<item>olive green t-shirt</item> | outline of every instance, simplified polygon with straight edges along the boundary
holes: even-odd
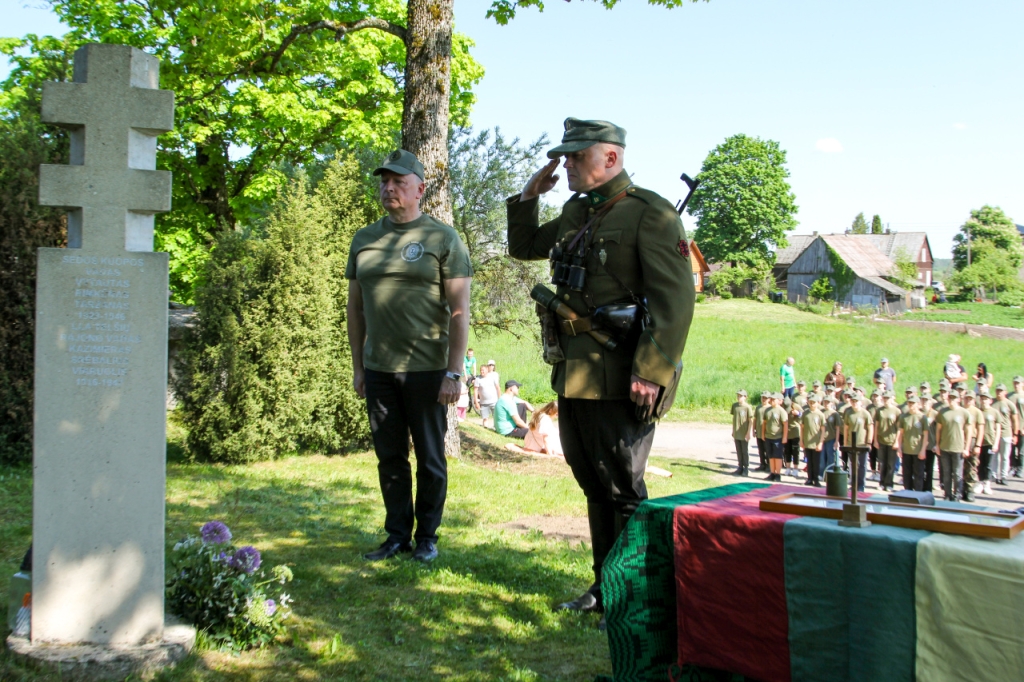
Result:
[[[849,429],[852,442],[846,444],[859,446],[870,445],[867,439],[869,427],[872,425],[872,418],[868,411],[864,409],[851,409],[847,413],[845,417],[845,424]]]
[[[921,413],[913,414],[908,412],[901,415],[898,421],[898,428],[902,431],[901,444],[901,451],[906,455],[919,455],[924,439],[929,429],[929,423],[927,415]]]
[[[1000,413],[1000,421],[1002,428],[1003,437],[1011,437],[1012,421],[1013,414],[1016,408],[1008,399],[993,400],[991,407]]]
[[[826,413],[826,423],[824,440],[827,442],[837,439],[842,431],[843,423],[843,417],[837,410],[828,410]]]
[[[825,424],[827,419],[826,415],[819,410],[812,410],[808,409],[803,414],[801,421],[801,445],[805,448],[816,448],[819,444],[823,442],[822,438],[824,434]]]
[[[448,329],[451,315],[444,289],[444,280],[472,277],[473,272],[468,251],[455,230],[424,214],[409,223],[395,225],[386,217],[356,232],[351,245],[345,276],[358,282],[362,290],[366,332],[363,361],[366,368],[383,372],[426,371],[444,369],[448,363]]]
[[[892,446],[896,444],[896,440],[898,428],[898,422],[901,414],[898,408],[894,406],[888,407],[883,406],[877,409],[874,416],[877,432],[877,439],[880,444]]]
[[[928,410],[927,415],[929,422],[929,439],[928,450],[937,451],[938,447],[936,435],[936,429],[938,416],[938,412],[935,408]]]
[[[983,444],[989,446],[995,445],[996,429],[1000,424],[1001,420],[1001,414],[993,407],[991,406],[981,412],[984,424],[984,429]]]
[[[939,446],[940,451],[947,452],[963,452],[967,446],[964,440],[964,427],[968,425],[971,419],[970,414],[963,407],[948,407],[939,411],[937,418],[937,425],[941,427],[941,433],[938,434]]]
[[[754,432],[755,438],[760,439],[761,437],[761,429],[764,413],[771,407],[766,405],[758,405],[754,411]]]
[[[763,423],[765,435],[765,439],[777,440],[782,438],[783,434],[783,426],[787,421],[788,417],[786,411],[781,407],[772,407],[764,412]]]
[[[747,440],[750,431],[753,414],[753,408],[748,404],[741,404],[737,402],[732,405],[733,429],[733,438],[739,440]]]
[[[1008,395],[1007,398],[1016,408],[1018,413],[1018,420],[1024,420],[1024,392],[1015,392]]]

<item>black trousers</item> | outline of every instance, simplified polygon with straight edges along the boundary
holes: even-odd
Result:
[[[934,488],[934,472],[937,455],[936,451],[932,450],[927,450],[926,455],[924,477],[922,491],[926,491],[933,492]]]
[[[587,500],[593,553],[595,582],[590,591],[599,596],[603,562],[619,534],[636,509],[648,496],[644,476],[655,430],[655,423],[640,423],[635,417],[635,404],[629,400],[588,400],[558,396],[560,438],[565,458]]]
[[[768,458],[766,440],[757,437],[756,441],[758,450],[760,467],[766,470],[768,469]]]
[[[807,460],[808,481],[814,483],[819,481],[820,472],[818,471],[820,459],[820,453],[814,448],[804,448],[804,454]]]
[[[1020,468],[1022,465],[1022,448],[1024,448],[1024,434],[1018,432],[1017,443],[1011,446],[1010,465],[1011,468]]]
[[[881,442],[877,449],[877,455],[880,468],[880,484],[884,487],[891,489],[893,485],[897,455],[897,451],[895,445],[888,445]],[[907,475],[905,471],[904,476]]]
[[[512,431],[504,435],[510,438],[525,439],[528,432],[528,427],[515,427]],[[527,421],[527,409],[525,403],[520,402],[516,404],[519,417],[525,422]]]
[[[784,459],[787,466],[798,467],[800,458],[800,447],[799,438],[795,439],[791,437],[784,445]]]
[[[925,468],[927,459],[923,460],[919,459],[917,454],[907,454],[902,454],[904,490],[924,491],[924,486]]]
[[[979,480],[983,481],[989,481],[991,476],[992,445],[987,445],[983,444],[980,449],[979,464],[978,468],[979,474]]]
[[[749,444],[747,440],[734,439],[738,460],[738,465],[740,469],[747,470],[749,466],[749,459],[748,446]]]
[[[445,370],[401,373],[387,373],[366,369],[366,397],[373,443],[378,460],[379,479],[386,511],[385,528],[390,542],[407,542],[412,538],[415,519],[415,540],[437,542],[437,530],[441,523],[447,489],[447,465],[444,450],[444,441],[447,428],[446,409],[437,400]],[[411,433],[416,460],[416,500],[413,500],[411,467],[409,459],[409,439]]]
[[[873,472],[878,470],[879,449],[872,446],[869,452],[869,457],[870,467]]]

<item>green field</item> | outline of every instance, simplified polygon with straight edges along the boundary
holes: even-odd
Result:
[[[1024,310],[1018,307],[1010,307],[987,303],[948,303],[929,306],[926,310],[918,312],[911,312],[904,315],[904,319],[915,320],[937,321],[1019,328],[1024,328]]]
[[[901,389],[928,379],[936,389],[947,355],[954,351],[963,357],[962,364],[972,370],[981,361],[1002,381],[1024,371],[1024,343],[872,323],[865,319],[839,320],[804,312],[793,306],[734,299],[698,304],[683,360],[684,370],[675,407],[668,418],[674,421],[727,421],[727,411],[739,387],[749,391],[779,390],[778,368],[789,354],[796,358],[796,377],[807,381],[822,380],[835,360],[843,362],[846,374],[854,376],[860,384],[869,383],[882,355],[889,358]],[[523,394],[533,402],[553,398],[548,381],[548,367],[541,362],[538,343],[530,337],[520,340],[505,335],[474,339],[472,343],[480,360],[495,359],[503,380],[513,378],[525,383]],[[996,306],[979,306],[1018,313],[1022,311]]]
[[[585,517],[585,500],[564,462],[520,457],[500,448],[506,440],[475,427],[464,428],[462,460],[450,461],[449,501],[440,534],[440,558],[427,568],[404,558],[372,565],[360,558],[383,539],[383,512],[373,454],[288,457],[271,463],[230,467],[169,463],[167,475],[167,546],[214,518],[229,525],[238,544],[256,544],[267,564],[288,563],[296,574],[290,590],[297,616],[286,639],[266,650],[239,654],[203,650],[158,679],[168,681],[401,681],[592,680],[596,674],[611,674],[606,637],[596,629],[597,615],[554,613],[551,606],[582,591],[592,581],[590,547],[545,538],[541,533],[506,530],[500,525],[530,516]],[[0,481],[0,575],[11,576],[31,539],[31,469],[4,469]],[[714,473],[701,462],[655,459],[654,463],[675,473],[674,478],[648,480],[652,498],[712,486]],[[0,648],[0,681],[40,682],[67,678],[12,662]]]

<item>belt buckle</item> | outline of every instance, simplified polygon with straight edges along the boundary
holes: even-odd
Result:
[[[578,334],[577,333],[574,327],[574,320],[568,319],[570,320],[566,320],[568,324],[569,328],[569,335],[574,337]]]

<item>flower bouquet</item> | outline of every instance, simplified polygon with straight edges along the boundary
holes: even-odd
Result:
[[[275,566],[267,576],[259,551],[251,546],[235,547],[231,544],[232,534],[226,525],[219,521],[210,521],[203,526],[199,536],[188,536],[174,546],[167,589],[167,605],[169,610],[204,632],[207,639],[215,644],[236,649],[246,649],[264,646],[280,634],[289,615],[291,599],[280,587],[292,580],[292,571],[285,565]],[[277,592],[272,599],[269,594],[274,588]]]

